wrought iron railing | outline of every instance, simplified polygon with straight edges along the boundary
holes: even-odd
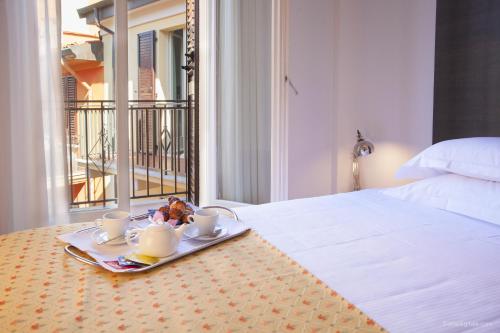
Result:
[[[186,196],[188,156],[186,151],[188,134],[187,109],[187,102],[182,100],[144,101],[129,101],[130,183],[131,199],[140,199],[173,195]],[[117,201],[116,132],[116,120],[115,103],[111,100],[93,100],[91,101],[66,101],[65,106],[68,149],[68,169],[71,207],[80,208],[106,204]]]

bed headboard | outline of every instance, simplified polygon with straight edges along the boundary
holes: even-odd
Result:
[[[480,136],[500,136],[500,20],[500,1],[488,0],[437,0],[434,92],[433,143],[453,138]]]

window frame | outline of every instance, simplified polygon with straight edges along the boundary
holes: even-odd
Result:
[[[115,50],[114,55],[115,67],[114,71],[115,93],[116,127],[117,149],[117,206],[92,207],[85,209],[72,210],[68,208],[71,223],[89,221],[100,217],[107,212],[115,210],[119,210],[130,211],[131,207],[129,174],[130,170],[129,161],[129,139],[128,94],[128,12],[127,1],[122,1],[114,0],[114,26],[115,30],[114,47]]]

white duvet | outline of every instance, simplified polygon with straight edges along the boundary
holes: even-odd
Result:
[[[251,226],[262,236],[290,256],[384,327],[390,332],[500,332],[500,226],[429,207],[389,197],[376,190],[364,191],[245,207],[237,209],[240,218]]]

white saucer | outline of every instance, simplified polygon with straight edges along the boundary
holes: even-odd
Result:
[[[188,237],[188,239],[193,239],[203,241],[211,241],[226,236],[228,233],[228,229],[219,225],[217,225],[214,230],[214,234],[208,235],[199,235],[199,233],[198,229],[194,226],[191,227],[187,229],[184,233],[184,235]],[[220,230],[220,232],[217,231]]]
[[[126,243],[125,236],[116,239],[111,241],[105,242],[109,239],[108,238],[107,232],[102,229],[96,229],[91,235],[92,240],[96,243],[106,242],[103,244],[101,245],[119,245],[124,244]]]

